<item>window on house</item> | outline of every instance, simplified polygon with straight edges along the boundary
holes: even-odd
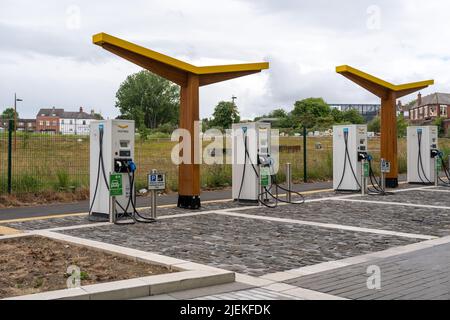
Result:
[[[86,120],[83,120],[82,124],[85,125],[86,125]]]
[[[63,125],[64,124],[64,120],[61,120],[61,124]]]
[[[42,126],[44,125],[44,122],[43,121],[39,121],[39,125]]]
[[[70,123],[71,126],[73,124],[73,120],[70,120],[69,124]]]
[[[440,105],[440,110],[441,116],[447,116],[447,107],[446,105],[442,105],[441,107]]]
[[[46,126],[50,126],[50,121],[46,121]]]

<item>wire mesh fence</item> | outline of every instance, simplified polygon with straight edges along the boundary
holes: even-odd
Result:
[[[36,193],[44,191],[70,191],[89,188],[89,132],[74,134],[69,130],[62,130],[58,133],[50,131],[46,132],[37,132],[24,130],[12,132],[11,147],[8,142],[9,130],[4,124],[0,129],[0,194],[7,194],[9,184],[13,193]],[[171,157],[172,150],[176,143],[167,138],[141,140],[137,135],[135,146],[135,158],[137,166],[136,179],[136,186],[138,190],[147,186],[147,174],[153,169],[166,172],[168,190],[178,191],[178,166],[173,163]],[[333,152],[331,136],[307,136],[307,177],[309,181],[332,179],[332,168]],[[294,137],[280,137],[279,161],[280,167],[277,179],[282,183],[285,179],[285,163],[291,163],[292,177],[294,182],[300,182],[304,181],[303,137]],[[201,185],[203,189],[223,188],[231,185],[231,164],[217,165],[201,165]],[[406,172],[406,140],[402,138],[398,142],[399,166],[400,173]],[[379,161],[380,138],[376,137],[369,139],[369,151],[374,156],[375,162]],[[440,139],[440,146],[445,150],[450,150],[450,139]],[[11,180],[8,179],[9,166],[8,161],[9,149],[11,157]],[[204,147],[209,144],[205,142]],[[230,150],[225,151],[230,154]]]

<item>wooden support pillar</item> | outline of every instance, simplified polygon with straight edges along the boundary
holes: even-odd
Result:
[[[380,79],[359,70],[346,65],[336,67],[336,72],[344,76],[375,95],[381,99],[381,124],[380,128],[381,134],[381,158],[383,158],[391,163],[391,168],[390,173],[386,175],[386,187],[391,188],[398,188],[398,153],[397,117],[397,110],[396,99],[425,88],[435,83],[433,80],[429,80],[418,82],[396,85]]]
[[[181,86],[180,103],[180,118],[179,127],[188,130],[190,134],[190,163],[182,163],[179,167],[179,193],[178,206],[185,208],[196,209],[200,207],[200,166],[195,158],[196,153],[195,149],[199,146],[194,142],[199,140],[198,134],[199,134],[198,130],[195,130],[195,124],[199,119],[199,76],[194,74],[188,74],[187,85]]]
[[[386,187],[391,188],[398,188],[398,168],[397,145],[397,126],[396,103],[396,96],[395,92],[391,91],[386,96],[381,99],[381,157],[391,163],[391,171],[386,176]]]
[[[179,127],[187,130],[190,134],[190,150],[191,154],[189,163],[182,163],[179,167],[179,191],[178,206],[183,208],[196,209],[200,208],[200,159],[195,159],[200,153],[199,129],[195,127],[199,117],[199,87],[233,79],[257,73],[269,68],[268,62],[199,67],[179,60],[104,33],[100,33],[93,36],[93,43],[127,60],[179,85],[181,89],[180,106],[180,116]]]

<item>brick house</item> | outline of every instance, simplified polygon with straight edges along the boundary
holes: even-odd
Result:
[[[36,120],[34,119],[17,119],[17,131],[23,131],[32,132],[36,131]],[[4,131],[8,130],[9,120],[0,119],[0,131]]]
[[[60,132],[59,127],[59,123],[60,119],[64,112],[64,109],[57,109],[54,107],[50,109],[40,109],[36,117],[36,132],[45,132],[58,133]]]
[[[445,119],[443,123],[446,134],[450,134],[450,94],[442,93],[434,93],[423,97],[419,92],[417,99],[413,104],[408,107],[409,115],[409,120],[412,125],[428,125],[432,124],[434,120],[438,117]]]

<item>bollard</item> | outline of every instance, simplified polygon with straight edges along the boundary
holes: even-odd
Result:
[[[365,168],[365,162],[367,162],[363,159],[362,161],[361,159],[361,195],[364,196],[365,196],[366,188]]]
[[[112,223],[115,223],[116,221],[116,198],[117,197],[114,196],[110,197],[111,201],[110,206],[111,206],[110,221],[108,222]]]
[[[435,159],[435,179],[434,183],[437,188],[439,185],[439,181],[440,167],[439,160],[440,160],[438,156],[436,156]]]
[[[286,163],[286,178],[287,186],[288,192],[287,190],[286,196],[287,202],[291,202],[291,198],[292,182],[292,176],[291,167],[291,163]]]
[[[152,190],[151,193],[151,218],[156,219],[157,217],[157,202],[156,198],[157,196],[157,192],[156,190]]]

